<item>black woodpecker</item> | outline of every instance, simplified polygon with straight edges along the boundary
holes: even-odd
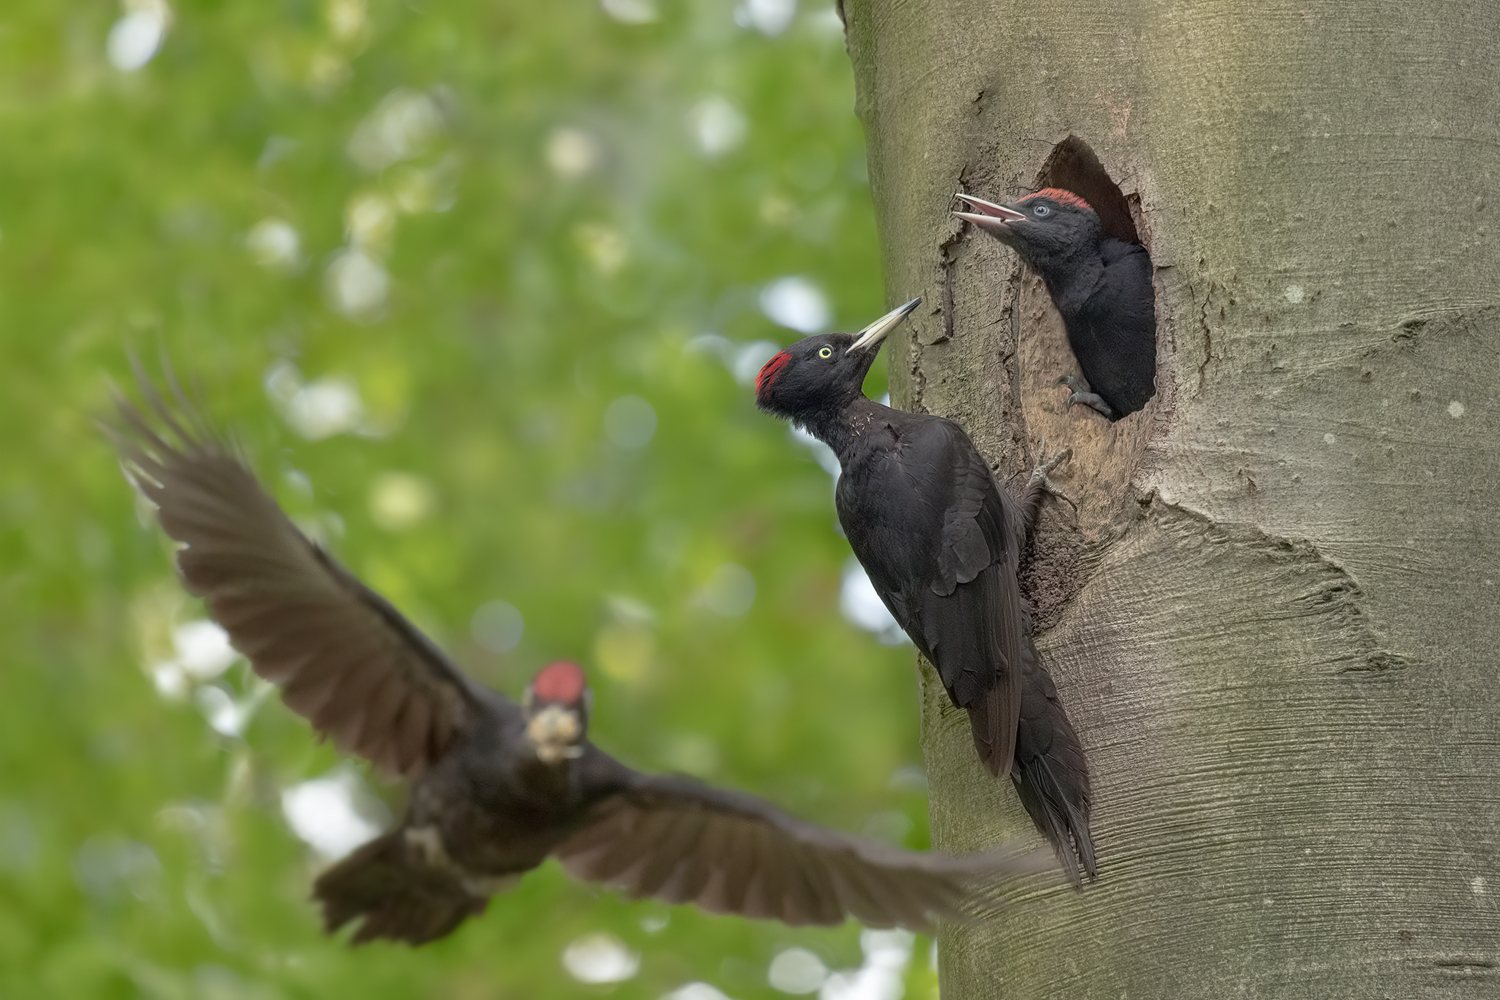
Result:
[[[1084,403],[1113,421],[1140,410],[1156,392],[1156,325],[1151,260],[1143,245],[1102,235],[1099,217],[1085,200],[1063,189],[1047,188],[1005,206],[965,194],[954,196],[974,210],[953,212],[1015,250],[1042,277],[1065,324],[1068,340],[1088,387],[1070,372],[1056,382],[1072,389],[1066,404]]]
[[[931,929],[934,918],[962,920],[979,905],[994,902],[987,887],[1002,872],[1037,870],[1035,860],[1004,849],[962,857],[902,850],[802,821],[749,794],[714,788],[687,777],[644,775],[614,759],[587,739],[589,693],[583,671],[573,662],[551,663],[529,685],[522,705],[471,680],[398,610],[302,533],[266,492],[235,449],[195,415],[178,389],[171,405],[143,378],[147,413],[120,399],[120,420],[108,429],[137,488],[155,505],[162,528],[182,546],[175,559],[186,589],[201,599],[258,675],[279,685],[284,702],[340,747],[411,783],[408,811],[400,824],[321,874],[313,885],[329,932],[358,919],[354,943],[385,937],[417,945],[443,937],[547,857],[556,857],[572,875],[623,889],[627,894],[792,924],[837,924],[852,916],[872,926]]]
[[[838,517],[854,552],[889,611],[937,671],[955,706],[968,710],[978,756],[997,777],[1009,774],[1036,826],[1050,841],[1072,878],[1095,873],[1094,850],[1089,830],[1090,784],[1083,749],[1032,642],[1030,612],[1018,586],[1017,567],[1048,483],[1045,474],[1068,453],[1037,466],[1020,505],[996,482],[986,461],[959,424],[941,417],[899,411],[867,399],[861,387],[884,339],[921,299],[900,306],[857,334],[836,333],[806,337],[769,359],[756,380],[758,407],[800,425],[835,451],[843,470],[835,494]]]

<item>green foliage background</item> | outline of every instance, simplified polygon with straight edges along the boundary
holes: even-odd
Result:
[[[377,944],[357,951],[322,935],[307,891],[317,863],[282,818],[280,791],[337,767],[337,755],[272,697],[236,739],[214,732],[194,696],[162,697],[147,667],[170,653],[170,627],[202,615],[177,587],[165,543],[139,509],[94,421],[108,412],[110,381],[129,386],[127,352],[169,356],[289,508],[327,533],[336,552],[487,682],[513,694],[549,659],[586,663],[596,688],[595,739],[639,768],[692,770],[847,830],[909,817],[908,847],[926,846],[924,795],[893,775],[920,762],[910,649],[882,646],[839,615],[839,573],[849,551],[835,529],[829,477],[699,337],[793,340],[758,311],[758,290],[777,276],[806,274],[830,295],[837,328],[855,329],[884,309],[851,77],[836,19],[818,0],[774,38],[736,25],[733,0],[661,0],[653,23],[622,24],[593,2],[178,0],[162,51],[137,73],[110,65],[105,40],[124,9],[113,0],[8,0],[0,14],[0,580],[0,994],[9,997],[655,997],[700,979],[737,998],[781,996],[766,985],[767,962],[789,944],[812,948],[833,968],[859,965],[858,928],[801,931],[616,898],[544,867],[450,938],[417,951]],[[312,440],[294,431],[267,380],[290,364],[303,380],[352,377],[366,408],[365,430]],[[358,204],[380,208],[359,239],[390,277],[384,306],[355,320],[330,307],[328,272]],[[441,119],[400,161],[365,170],[349,154],[350,139],[392,93],[423,96]],[[607,930],[642,956],[638,975],[613,987],[578,984],[559,963],[570,940]],[[489,653],[470,636],[474,609],[501,598],[524,614],[524,639],[512,653]],[[743,143],[708,157],[688,123],[712,94],[741,110]],[[659,421],[644,449],[610,444],[604,412],[624,394],[648,399]],[[748,568],[758,588],[747,614],[717,615],[701,597],[726,562]],[[264,219],[284,219],[301,237],[295,261],[263,267],[246,237]],[[936,992],[922,939],[907,976],[908,996]],[[401,519],[381,515],[380,490],[394,482],[419,501]],[[211,684],[243,699],[254,685],[242,664]],[[378,789],[399,812],[399,789]]]

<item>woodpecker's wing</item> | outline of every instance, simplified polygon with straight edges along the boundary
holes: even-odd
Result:
[[[283,700],[346,751],[365,757],[390,773],[413,776],[444,754],[453,738],[481,710],[477,693],[454,665],[400,613],[300,532],[261,486],[234,449],[197,416],[173,381],[174,407],[138,372],[151,417],[119,397],[120,425],[107,428],[136,487],[158,507],[158,519],[167,534],[183,545],[176,558],[186,588],[201,599],[260,676],[281,685]]]
[[[1116,411],[1111,419],[1119,419],[1144,407],[1156,391],[1156,323],[1152,264],[1146,250],[1141,245],[1107,238],[1099,245],[1105,271],[1075,315],[1066,317],[1070,345],[1090,388]]]
[[[586,767],[594,773],[590,784],[611,788],[593,805],[582,827],[553,852],[573,876],[622,889],[632,898],[653,897],[672,903],[694,903],[707,911],[778,920],[789,925],[836,924],[851,916],[870,926],[930,929],[934,919],[971,920],[963,905],[993,901],[981,887],[999,873],[1039,870],[1037,856],[992,852],[964,857],[908,851],[852,837],[790,816],[752,795],[714,788],[682,776],[643,776],[591,747]]]
[[[976,746],[992,772],[1003,777],[1011,765],[1021,696],[1023,656],[1030,641],[1029,617],[1016,578],[1019,538],[1008,528],[1007,497],[995,481],[986,462],[961,427],[947,419],[929,419],[914,425],[898,456],[898,465],[919,493],[943,510],[935,572],[927,589],[911,597],[919,608],[921,634],[942,680],[958,704],[970,710]]]

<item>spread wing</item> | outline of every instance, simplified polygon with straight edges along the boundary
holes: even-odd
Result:
[[[1038,870],[1036,857],[993,851],[965,857],[908,851],[845,835],[789,816],[755,796],[714,788],[685,777],[642,775],[599,753],[618,789],[596,802],[581,828],[553,852],[573,876],[623,889],[631,898],[654,897],[670,903],[693,903],[710,912],[779,920],[789,925],[836,924],[851,916],[869,926],[931,929],[934,918],[968,920],[964,907],[989,900],[982,886],[999,873]]]
[[[259,483],[241,458],[198,417],[174,383],[174,407],[143,376],[139,377],[151,416],[119,397],[120,426],[107,428],[135,485],[157,506],[159,522],[170,537],[183,544],[176,561],[187,590],[200,597],[259,675],[282,686],[283,700],[346,751],[365,757],[390,773],[413,776],[443,755],[454,737],[480,709],[476,695],[458,669],[397,610],[301,533]]]
[[[986,462],[962,429],[947,419],[922,421],[908,446],[901,449],[897,462],[915,488],[943,510],[936,570],[927,589],[911,597],[918,611],[925,649],[957,704],[969,709],[976,745],[992,772],[1003,777],[1013,758],[1022,684],[1022,658],[1031,641],[1029,617],[1017,580],[1019,513],[1006,510],[1013,504],[995,481]]]

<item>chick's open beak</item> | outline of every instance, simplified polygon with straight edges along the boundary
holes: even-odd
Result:
[[[1009,223],[1026,220],[1027,216],[1021,212],[968,194],[956,193],[954,198],[972,207],[975,211],[952,211],[952,215],[970,222],[979,227],[992,232],[1005,229]]]

